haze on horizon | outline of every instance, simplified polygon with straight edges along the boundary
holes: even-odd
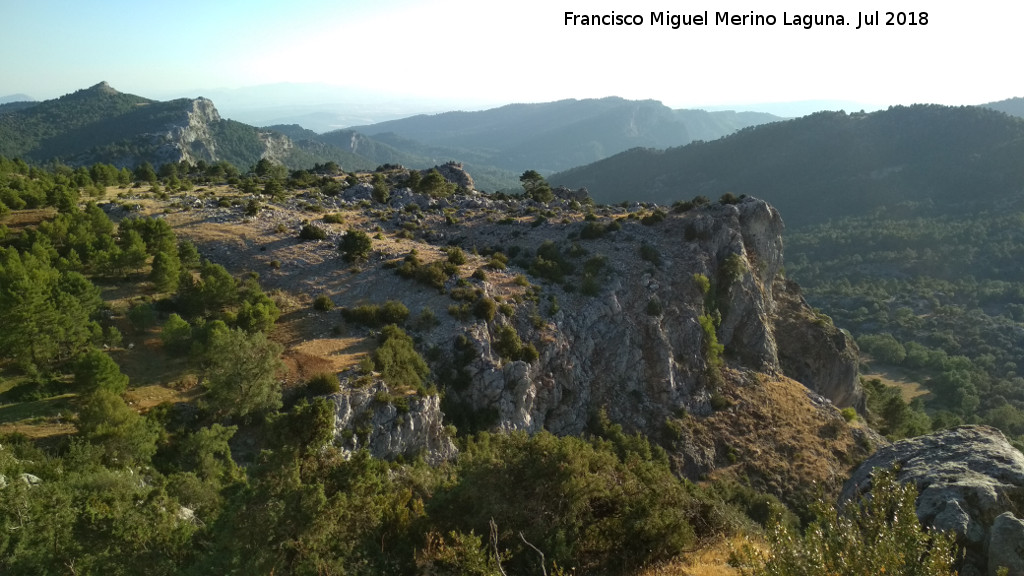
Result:
[[[1000,5],[990,0],[965,5],[947,0],[903,8],[929,11],[928,27],[831,28],[753,27],[565,27],[563,12],[648,14],[677,6],[652,1],[526,2],[511,7],[465,0],[298,0],[287,4],[258,0],[246,3],[185,1],[159,4],[109,0],[91,3],[40,0],[4,6],[8,22],[18,22],[0,38],[0,50],[8,56],[0,83],[0,97],[21,92],[42,101],[105,81],[121,91],[158,99],[216,94],[227,100],[240,88],[263,87],[266,94],[313,87],[306,105],[335,101],[399,107],[413,103],[432,109],[478,109],[510,103],[615,96],[631,99],[656,99],[674,108],[735,107],[768,109],[775,103],[832,101],[872,108],[921,102],[956,105],[982,103],[1024,95],[1024,89],[1008,62],[1017,52],[1015,23],[1024,15],[1024,5]],[[803,0],[743,1],[690,6],[677,12],[726,9],[736,13],[822,13],[822,3]],[[855,19],[858,11],[886,10],[886,6],[840,1],[825,9]],[[267,106],[305,103],[275,101],[268,96]],[[228,110],[231,103],[215,101]]]

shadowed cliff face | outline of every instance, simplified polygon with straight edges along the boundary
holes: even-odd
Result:
[[[571,292],[558,295],[562,310],[553,316],[554,329],[537,329],[523,321],[515,323],[524,340],[544,342],[538,362],[503,362],[493,350],[492,331],[486,324],[475,324],[469,334],[479,354],[470,365],[471,385],[457,395],[478,410],[497,412],[499,428],[535,431],[544,428],[560,434],[579,434],[595,411],[605,409],[612,421],[651,435],[661,430],[666,418],[683,413],[708,415],[716,386],[708,356],[709,341],[700,323],[701,315],[720,319],[715,332],[730,366],[790,376],[839,405],[854,405],[861,399],[856,376],[856,347],[851,339],[818,316],[805,304],[795,285],[778,279],[782,263],[782,221],[777,211],[761,200],[749,198],[735,205],[715,205],[666,218],[652,227],[629,221],[616,233],[584,244],[591,253],[605,254],[611,274],[596,297]],[[641,243],[655,248],[661,263],[655,264],[637,257]],[[711,289],[705,296],[695,278],[696,273],[710,279]]]

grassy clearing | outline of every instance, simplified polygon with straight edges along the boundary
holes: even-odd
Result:
[[[901,391],[902,397],[905,402],[910,402],[916,398],[921,397],[924,401],[930,393],[914,375],[897,367],[883,366],[872,366],[873,372],[861,374],[866,380],[877,379],[887,386],[898,387]]]

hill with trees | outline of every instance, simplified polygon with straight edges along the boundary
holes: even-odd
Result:
[[[280,132],[257,128],[221,117],[211,101],[204,99],[181,99],[163,102],[119,92],[104,82],[56,99],[29,105],[9,104],[0,110],[0,154],[36,162],[59,162],[74,166],[104,163],[132,169],[145,162],[155,166],[183,161],[214,163],[224,161],[240,167],[250,167],[262,158],[268,158],[295,168],[308,168],[317,163],[332,161],[357,169],[373,168],[372,161],[338,148],[305,138],[295,142]]]
[[[1020,97],[1016,97],[1000,101],[983,104],[982,107],[1000,111],[1013,116],[1024,117],[1024,98]]]
[[[586,188],[599,202],[645,201],[668,205],[700,194],[714,199],[724,194],[751,194],[768,199],[784,213],[788,225],[820,223],[833,218],[869,214],[880,207],[907,201],[931,201],[944,206],[991,206],[1024,187],[1024,165],[1019,160],[1024,152],[1024,120],[984,108],[917,105],[867,113],[821,112],[797,119],[747,128],[723,139],[662,150],[637,148],[583,167],[550,176],[552,184]]]

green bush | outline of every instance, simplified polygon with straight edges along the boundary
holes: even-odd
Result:
[[[307,223],[302,226],[299,234],[299,238],[304,241],[326,240],[327,236],[327,232],[322,228],[311,223]]]
[[[465,254],[460,247],[451,247],[446,250],[448,262],[457,266],[463,265],[468,261]]]
[[[333,309],[335,305],[332,299],[328,295],[324,294],[320,294],[315,298],[313,305],[314,309],[320,311],[329,311]]]
[[[404,389],[414,389],[422,385],[429,372],[429,368],[420,354],[415,350],[413,340],[398,326],[391,324],[383,328],[379,340],[379,345],[372,355],[375,369],[380,372],[384,380],[393,388]]]
[[[389,300],[382,305],[364,305],[353,308],[341,308],[341,314],[346,321],[355,323],[370,327],[379,327],[388,324],[403,324],[411,313],[406,306],[400,301]]]
[[[915,510],[916,490],[912,484],[900,485],[891,472],[876,472],[870,495],[846,504],[841,514],[833,503],[821,501],[814,507],[817,518],[802,534],[793,528],[776,526],[768,532],[769,551],[756,550],[748,546],[738,552],[733,559],[742,576],[826,576],[838,574],[867,574],[893,576],[948,576],[953,573],[955,546],[952,536],[927,532],[919,524]]]
[[[337,375],[333,373],[320,373],[315,375],[306,382],[306,389],[309,394],[316,396],[323,396],[333,394],[339,392],[340,388],[340,383]]]
[[[348,230],[339,243],[339,250],[346,261],[353,262],[365,261],[369,256],[372,246],[372,241],[366,233],[359,230]]]

